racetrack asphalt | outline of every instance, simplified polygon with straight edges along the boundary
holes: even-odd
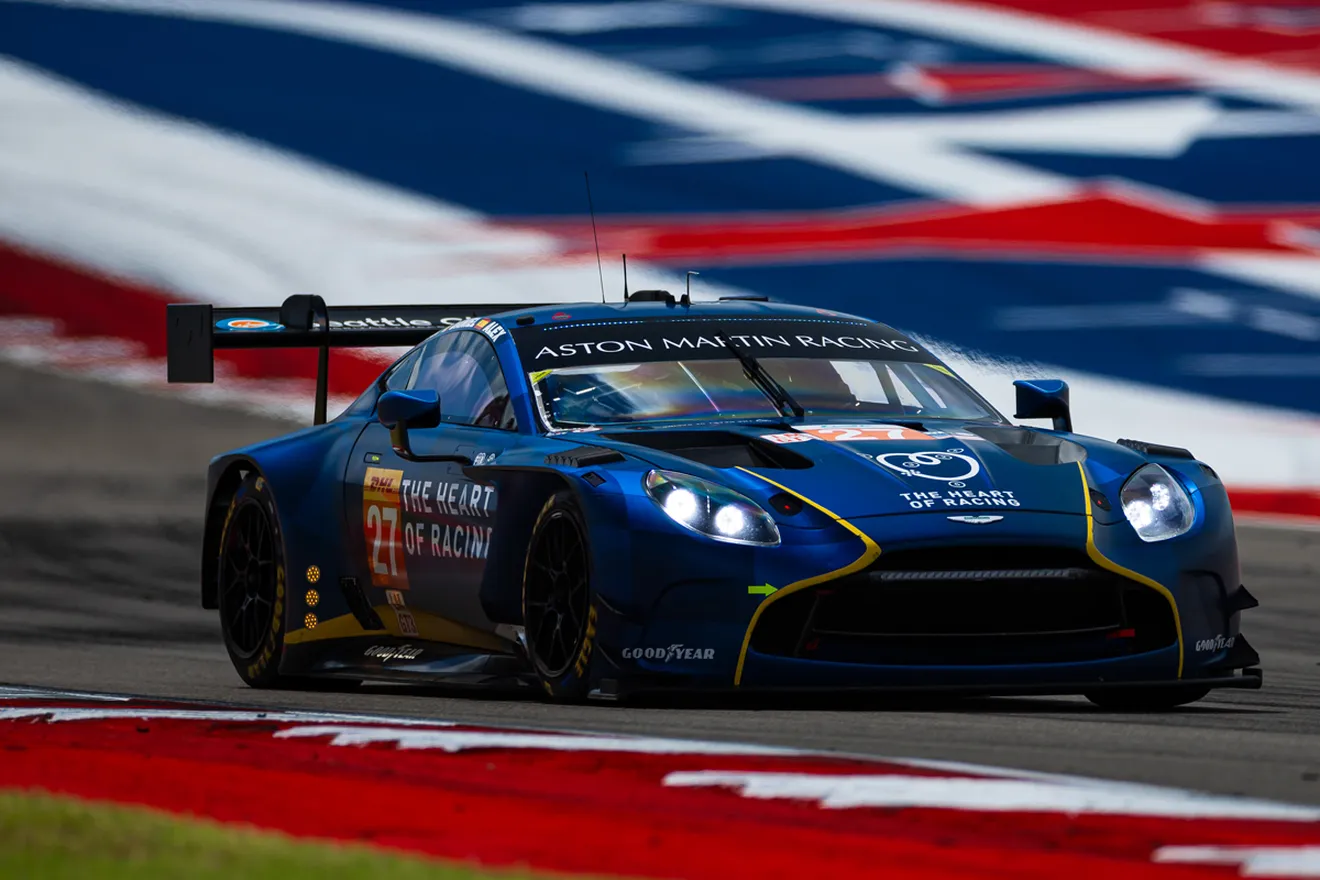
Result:
[[[252,705],[360,711],[484,723],[744,741],[886,756],[933,759],[1120,779],[1320,804],[1320,531],[1240,527],[1244,581],[1263,604],[1245,615],[1245,632],[1264,659],[1265,687],[1260,691],[1219,691],[1192,707],[1160,714],[1115,714],[1097,710],[1079,698],[986,699],[921,703],[868,700],[799,703],[554,706],[524,695],[477,696],[442,690],[370,686],[348,693],[254,691],[242,685],[221,646],[216,616],[198,606],[197,563],[207,460],[219,451],[287,431],[290,424],[113,386],[0,364],[0,682]]]

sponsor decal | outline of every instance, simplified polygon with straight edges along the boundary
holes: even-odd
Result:
[[[757,595],[768,596],[773,594],[778,589],[767,583],[762,585],[749,585],[747,588],[748,595]]]
[[[218,330],[227,331],[243,331],[247,332],[260,331],[281,331],[285,329],[284,325],[262,319],[248,318],[232,318],[219,321],[215,325]]]
[[[475,466],[495,464],[497,453],[478,453],[474,456],[473,461]]]
[[[787,444],[807,441],[815,439],[811,434],[793,432],[791,433],[782,433],[765,435],[761,438],[769,442],[777,444]]]
[[[414,617],[406,608],[399,607],[395,609],[396,616],[398,621],[400,633],[405,636],[417,637],[419,634]]]
[[[626,648],[621,651],[623,659],[640,659],[670,662],[685,660],[714,660],[714,648],[691,648],[679,643],[665,647]]]
[[[928,452],[888,453],[874,456],[876,463],[905,476],[947,482],[961,482],[972,478],[981,472],[981,464],[973,457],[963,454],[961,448],[938,452]]]
[[[392,660],[413,660],[418,658],[423,654],[423,649],[406,644],[401,646],[373,646],[366,649],[363,656],[380,660],[387,663]]]
[[[438,513],[451,516],[488,518],[493,514],[492,503],[496,498],[495,487],[462,480],[436,482],[429,480],[403,479],[399,492],[402,507],[405,512],[433,514]]]
[[[330,320],[329,325],[331,330],[346,329],[401,329],[443,327],[455,319],[449,319],[439,322],[435,322],[425,319],[397,317],[390,317],[338,320]]]
[[[977,507],[1020,507],[1021,503],[1011,490],[953,489],[900,493],[900,497],[914,509]],[[983,517],[948,517],[961,522],[978,521]],[[1003,517],[992,517],[991,522]]]
[[[611,339],[560,343],[556,345],[542,345],[534,356],[534,360],[576,358],[588,355],[616,355],[624,353],[647,352],[653,353],[676,352],[680,354],[708,349],[725,352],[725,347],[715,336],[691,335],[636,339]],[[847,335],[834,336],[809,334],[781,335],[730,334],[728,338],[744,348],[768,351],[802,349],[825,351],[842,351],[846,350],[920,352],[916,345],[905,339],[889,339]]]
[[[1198,652],[1217,652],[1234,647],[1236,637],[1219,634],[1212,638],[1197,641],[1194,649]]]
[[[810,425],[799,428],[800,432],[831,442],[877,441],[894,440],[930,440],[934,438],[930,434],[907,427],[893,425]]]
[[[555,372],[553,369],[545,369],[532,372],[529,375],[529,383],[535,385],[542,381],[545,378]]]
[[[597,631],[596,626],[598,615],[594,604],[589,607],[587,626],[582,646],[574,665],[574,672],[580,676],[585,674],[594,646],[594,639]]]
[[[439,481],[402,479],[400,489],[400,505],[404,513],[433,517],[444,516],[467,519],[490,519],[495,511],[496,492],[493,486],[464,481]],[[404,521],[401,528],[403,553],[407,556],[429,556],[435,558],[486,559],[494,528],[470,523],[456,524],[420,521]]]
[[[482,318],[476,322],[475,329],[481,332],[489,338],[492,342],[497,341],[508,333],[502,325],[492,319]]]
[[[953,516],[947,517],[948,520],[967,524],[987,524],[1002,521],[1005,517],[996,515],[969,515],[967,516]]]
[[[363,499],[364,536],[373,586],[403,590],[408,588],[408,577],[404,557],[402,535],[402,503],[401,486],[403,482],[403,470],[368,467],[364,476]]]
[[[569,314],[561,311],[554,313],[551,317],[551,321],[559,321],[570,320],[572,316]]]
[[[494,342],[506,335],[507,331],[503,326],[493,319],[482,317],[472,317],[456,321],[449,325],[447,329],[455,330],[460,329],[473,329],[482,333]]]
[[[386,590],[385,594],[386,600],[388,605],[395,609],[399,609],[405,607],[405,600],[402,592],[397,590]]]

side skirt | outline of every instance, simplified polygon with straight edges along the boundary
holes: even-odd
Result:
[[[524,657],[513,653],[484,652],[417,639],[412,640],[385,634],[378,634],[325,640],[287,647],[280,667],[283,675],[340,678],[414,684],[456,684],[498,686],[514,686],[533,683],[536,677]]]

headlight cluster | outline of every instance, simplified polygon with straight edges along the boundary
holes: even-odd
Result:
[[[672,519],[680,525],[717,540],[740,544],[777,545],[780,541],[779,531],[770,515],[748,498],[727,488],[692,476],[669,471],[651,470],[645,475],[644,484],[647,494]]]
[[[1178,480],[1163,467],[1156,464],[1148,464],[1137,470],[1122,487],[1120,496],[1124,514],[1140,538],[1147,542],[1157,542],[1182,535],[1192,527],[1195,516],[1195,508],[1190,498]]]

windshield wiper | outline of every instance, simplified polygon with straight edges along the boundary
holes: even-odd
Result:
[[[718,332],[714,335],[723,345],[731,351],[740,362],[747,375],[771,400],[781,413],[789,411],[799,420],[804,418],[805,410],[774,377],[770,375],[756,358],[722,332]]]

